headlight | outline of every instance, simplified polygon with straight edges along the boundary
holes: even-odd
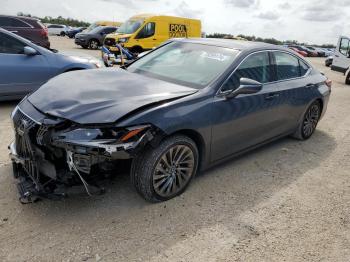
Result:
[[[118,42],[123,43],[124,43],[128,42],[129,38],[120,38],[119,37]]]
[[[95,128],[97,129],[91,128],[80,128],[60,133],[57,136],[54,140],[59,140],[63,142],[73,143],[94,142],[101,142],[111,144],[115,144],[131,142],[138,140],[146,131],[151,126],[147,125],[140,126],[136,126],[127,128]]]

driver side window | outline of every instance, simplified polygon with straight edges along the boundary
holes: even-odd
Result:
[[[339,49],[340,53],[341,53],[346,56],[350,55],[349,54],[349,48],[350,40],[345,38],[342,38],[341,41],[340,47]]]
[[[224,85],[221,90],[222,91],[234,90],[238,88],[240,84],[240,78],[248,78],[257,81],[261,83],[266,83],[270,81],[271,77],[271,72],[268,52],[260,52],[251,55],[246,58],[241,65],[237,68],[235,72],[228,80]]]
[[[23,54],[24,52],[24,50],[25,44],[14,38],[5,34],[0,32],[0,53],[9,54]]]
[[[155,24],[154,22],[150,22],[146,24],[141,30],[138,34],[136,38],[137,39],[147,38],[153,36],[155,33]]]

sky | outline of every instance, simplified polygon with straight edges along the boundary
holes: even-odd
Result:
[[[0,14],[17,14],[18,12],[29,13],[36,16],[58,16],[69,17],[90,22],[98,20],[108,20],[123,21],[136,14],[149,13],[181,16],[202,19],[202,30],[208,34],[216,32],[221,33],[253,35],[263,37],[273,37],[280,40],[296,40],[316,44],[336,44],[339,35],[350,35],[350,20],[346,14],[350,14],[350,0],[297,0],[293,1],[279,0],[216,0],[212,1],[188,0],[0,0]]]

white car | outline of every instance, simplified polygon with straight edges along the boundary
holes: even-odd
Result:
[[[47,26],[48,30],[48,33],[51,35],[58,35],[63,36],[67,35],[68,30],[70,30],[70,27],[65,25],[55,24],[51,24]]]
[[[350,85],[350,38],[345,36],[341,36],[338,41],[338,42],[337,46],[335,50],[333,62],[331,68],[332,70],[337,71],[342,73],[346,76],[345,83]]]

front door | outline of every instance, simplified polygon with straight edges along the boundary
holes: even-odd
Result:
[[[263,83],[263,87],[261,91],[255,94],[241,95],[231,99],[218,95],[214,98],[212,110],[213,113],[212,118],[213,123],[212,134],[211,161],[219,160],[265,141],[279,134],[281,122],[284,122],[280,109],[282,102],[279,90],[274,83],[271,83],[272,75],[272,67],[270,61],[270,57],[268,52],[259,52],[248,56],[224,85],[220,91],[235,90],[240,84],[240,78],[249,78]]]
[[[333,62],[332,66],[332,70],[338,71],[344,73],[346,72],[349,67],[350,63],[350,39],[347,37],[340,37],[335,53]]]
[[[21,96],[33,91],[40,87],[49,77],[49,66],[45,57],[40,54],[28,56],[24,54],[24,48],[26,44],[13,37],[2,32],[0,32],[0,96]]]

